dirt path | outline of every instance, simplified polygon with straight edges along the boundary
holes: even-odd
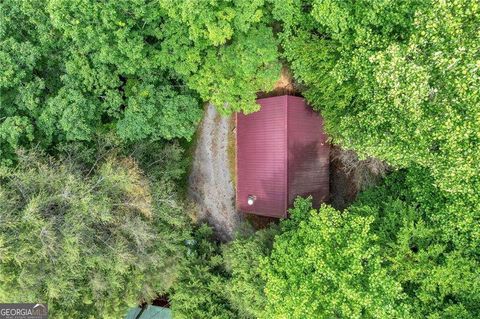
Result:
[[[240,221],[240,215],[236,213],[234,202],[235,196],[235,192],[229,167],[228,146],[228,141],[229,131],[231,130],[229,118],[225,117],[220,117],[212,105],[208,105],[206,109],[203,121],[199,129],[191,174],[189,178],[189,194],[193,200],[197,203],[199,210],[198,216],[200,220],[205,220],[214,227],[221,240],[230,240]]]

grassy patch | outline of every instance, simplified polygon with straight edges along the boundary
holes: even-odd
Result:
[[[236,161],[236,127],[235,114],[231,114],[229,121],[228,144],[227,155],[228,153],[229,168],[234,187],[236,187],[237,182]]]

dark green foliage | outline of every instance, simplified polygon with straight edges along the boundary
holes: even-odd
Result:
[[[91,141],[96,134],[112,129],[123,139],[131,141],[167,139],[178,137],[190,139],[201,116],[198,97],[184,86],[184,80],[160,63],[159,49],[147,43],[146,39],[157,36],[159,11],[142,1],[128,3],[83,1],[82,2],[53,1],[6,1],[1,4],[0,17],[2,28],[0,34],[0,63],[5,71],[0,82],[0,135],[4,157],[12,154],[12,150],[29,142],[39,142],[44,146],[65,141]]]
[[[62,0],[48,0],[19,1],[5,0],[0,5],[0,140],[0,154],[4,160],[13,158],[16,147],[39,143],[45,147],[67,141],[89,141],[106,131],[115,131],[124,141],[139,141],[180,138],[191,139],[201,116],[200,98],[213,103],[224,113],[241,110],[252,111],[258,108],[254,102],[256,91],[271,89],[281,67],[277,61],[277,42],[269,25],[272,16],[264,7],[263,1],[245,1],[210,3],[135,0],[126,2],[81,0],[74,2]]]
[[[272,226],[264,230],[257,231],[254,235],[244,238],[239,238],[223,247],[223,252],[224,262],[226,270],[229,274],[229,278],[224,288],[229,302],[238,312],[238,318],[258,318],[263,312],[266,302],[266,298],[264,293],[265,281],[261,274],[261,265],[262,259],[270,255],[274,237],[279,231],[278,227]]]
[[[480,72],[480,5],[478,1],[402,0],[183,1],[3,0],[0,6],[0,301],[47,301],[55,318],[85,317],[120,318],[127,307],[169,292],[176,318],[476,318],[480,312],[480,135]],[[192,239],[187,207],[179,197],[189,158],[177,142],[166,144],[165,140],[190,141],[201,117],[201,102],[211,101],[223,115],[236,111],[252,112],[257,91],[269,91],[279,74],[278,45],[313,107],[322,112],[329,135],[343,147],[356,150],[362,157],[374,156],[401,170],[390,175],[384,184],[363,193],[355,204],[342,213],[326,205],[314,210],[307,199],[299,199],[291,212],[292,218],[281,222],[281,229],[271,228],[222,246],[214,240],[210,227],[200,226]],[[15,169],[18,149],[36,146],[44,151],[21,152]]]
[[[173,314],[175,318],[202,318],[227,319],[237,317],[236,312],[228,302],[224,291],[227,280],[226,273],[223,266],[223,259],[220,250],[219,245],[214,242],[212,229],[206,225],[202,225],[194,232],[194,239],[188,242],[187,261],[182,268],[178,280],[173,288],[171,295],[171,302]]]
[[[183,266],[178,280],[173,287],[170,296],[174,318],[256,318],[262,315],[266,300],[263,290],[266,282],[261,276],[261,260],[270,254],[274,235],[278,233],[277,227],[271,227],[265,230],[258,231],[254,234],[244,235],[229,243],[223,244],[218,243],[213,236],[212,229],[206,225],[201,225],[194,233],[194,240],[188,242],[187,262]]]
[[[56,318],[118,318],[123,316],[127,308],[143,300],[148,301],[167,291],[175,280],[185,253],[184,241],[190,237],[189,222],[185,207],[175,194],[175,170],[181,170],[179,158],[181,154],[172,146],[165,145],[162,160],[156,163],[157,177],[148,181],[131,158],[122,158],[111,153],[99,158],[94,167],[88,171],[70,158],[59,161],[30,152],[19,156],[19,165],[14,169],[2,169],[0,177],[0,297],[4,302],[21,302],[28,300],[47,302],[52,316]]]

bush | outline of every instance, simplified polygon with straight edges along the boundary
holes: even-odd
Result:
[[[274,237],[279,231],[277,226],[273,225],[266,229],[257,231],[253,235],[243,238],[241,237],[230,243],[223,246],[223,254],[225,269],[229,275],[229,279],[224,288],[229,303],[237,310],[239,318],[258,318],[263,312],[266,302],[266,298],[264,293],[265,281],[261,274],[261,265],[262,259],[270,255]]]
[[[435,186],[428,170],[413,167],[407,171],[394,172],[386,178],[385,183],[361,193],[357,201],[341,213],[328,206],[323,206],[318,210],[312,209],[310,200],[298,199],[291,211],[291,219],[281,222],[281,233],[275,239],[272,252],[259,268],[265,277],[266,310],[260,317],[316,318],[320,317],[373,318],[399,317],[412,318],[476,318],[480,308],[480,288],[478,284],[480,276],[480,228],[476,222],[477,211],[465,206]]]
[[[478,284],[480,260],[479,249],[480,227],[473,221],[478,213],[470,208],[462,206],[448,194],[446,195],[433,185],[433,179],[428,170],[412,167],[409,171],[393,173],[386,181],[385,185],[368,191],[362,194],[357,203],[348,209],[355,214],[374,217],[375,221],[372,225],[372,231],[377,235],[387,270],[402,286],[408,297],[407,302],[412,306],[411,315],[417,318],[475,318],[479,312],[480,296],[480,288]]]

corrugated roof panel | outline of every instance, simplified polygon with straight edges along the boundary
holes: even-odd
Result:
[[[237,138],[237,208],[241,211],[265,216],[284,217],[286,209],[286,170],[287,166],[286,159],[286,97],[272,97],[274,98],[259,99],[258,102],[261,106],[260,111],[247,115],[237,113],[237,126],[236,130]],[[247,205],[248,196],[254,196],[254,205]]]
[[[299,97],[289,96],[288,99],[288,206],[291,206],[297,196],[308,197],[310,194],[313,198],[313,204],[318,207],[320,203],[328,200],[329,190],[329,159],[330,147],[327,141],[327,136],[323,129],[323,120],[319,114],[306,105],[305,100]]]

